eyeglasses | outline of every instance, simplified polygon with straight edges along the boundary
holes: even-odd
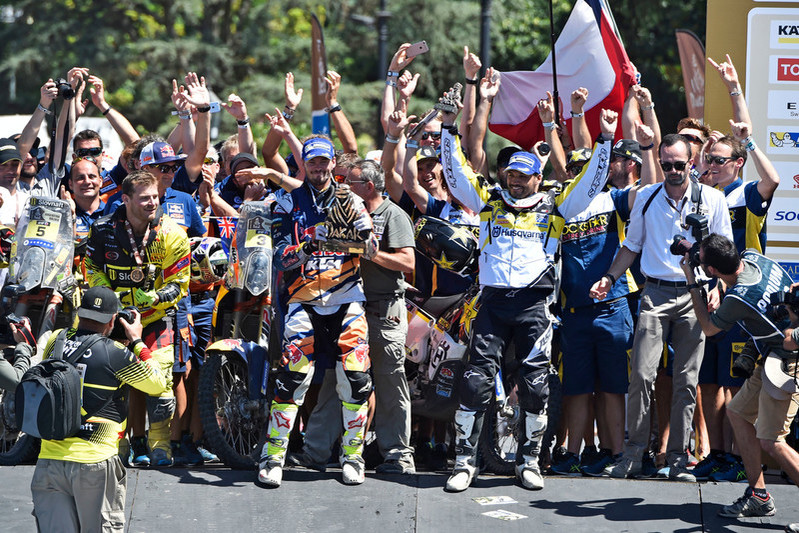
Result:
[[[164,174],[172,173],[176,172],[180,167],[180,165],[175,164],[169,165],[171,164],[161,164],[157,165],[153,165],[162,173],[166,173]]]
[[[422,140],[426,140],[430,138],[434,140],[440,140],[441,136],[441,132],[423,132],[422,135]]]
[[[73,157],[73,164],[80,162],[78,161],[86,160],[91,162],[97,165],[98,161],[96,157],[89,155],[85,155],[83,156]]]
[[[359,183],[361,184],[368,183],[368,180],[355,180],[347,179],[345,182],[345,183],[350,184]]]
[[[660,161],[660,166],[664,172],[669,172],[673,170],[680,172],[685,170],[688,161],[665,162]]]
[[[204,164],[208,164],[209,165],[217,163],[217,162],[215,159],[211,158],[205,158],[204,160]]]
[[[73,159],[82,158],[89,156],[94,157],[99,157],[102,153],[103,149],[100,147],[94,147],[90,148],[79,148],[75,151],[73,155]]]
[[[732,160],[738,158],[731,156],[726,157],[724,156],[705,156],[705,160],[708,165],[715,163],[715,164],[720,166],[725,165],[727,161]]]

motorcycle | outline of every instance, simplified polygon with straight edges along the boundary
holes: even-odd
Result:
[[[272,325],[271,294],[272,272],[271,215],[269,206],[261,202],[246,202],[242,208],[231,245],[228,270],[216,300],[213,318],[214,336],[219,339],[208,347],[205,361],[200,372],[198,399],[206,443],[228,467],[238,469],[253,469],[259,457],[269,416],[268,382],[270,374],[269,342]]]
[[[71,270],[74,256],[74,223],[70,206],[67,202],[51,198],[31,197],[18,223],[16,237],[11,247],[7,284],[3,288],[0,303],[2,317],[9,323],[19,323],[24,315],[30,318],[34,334],[41,347],[46,335],[57,328],[72,325],[77,307],[77,284]],[[15,423],[14,395],[0,390],[0,465],[15,465],[32,459],[38,454],[39,440],[20,432]]]

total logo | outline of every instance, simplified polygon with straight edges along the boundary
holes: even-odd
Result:
[[[777,57],[776,78],[778,82],[799,82],[799,58],[789,58]]]
[[[770,43],[771,48],[792,49],[799,49],[799,20],[785,21],[787,20],[771,20]]]

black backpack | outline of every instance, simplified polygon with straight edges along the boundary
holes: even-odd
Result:
[[[52,356],[27,370],[23,376],[15,392],[16,424],[20,430],[32,436],[48,440],[62,440],[76,435],[81,428],[82,376],[74,364],[91,346],[103,337],[97,334],[89,336],[73,353],[68,359],[62,359],[67,330],[63,330],[57,335]]]

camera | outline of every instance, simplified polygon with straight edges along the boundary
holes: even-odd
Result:
[[[760,354],[757,350],[753,341],[748,340],[745,344],[740,354],[735,359],[732,365],[731,372],[734,377],[744,379],[751,377],[756,365],[760,358]]]
[[[135,315],[136,307],[126,307],[119,311],[115,320],[113,329],[109,337],[114,340],[121,341],[127,340],[124,329],[121,323],[124,319],[128,324],[132,324],[135,320]]]
[[[799,315],[799,286],[791,290],[784,292],[778,292],[771,294],[767,316],[778,323],[789,319],[788,307],[795,315]]]
[[[70,83],[66,79],[62,78],[56,78],[55,82],[58,94],[58,96],[62,97],[67,100],[71,99],[75,96],[75,92]]]
[[[686,217],[685,223],[691,230],[691,234],[695,241],[692,245],[684,235],[675,235],[670,246],[670,253],[676,256],[684,256],[687,252],[689,255],[689,263],[692,268],[696,268],[700,265],[699,252],[700,244],[709,233],[707,216],[696,213],[692,213]]]

